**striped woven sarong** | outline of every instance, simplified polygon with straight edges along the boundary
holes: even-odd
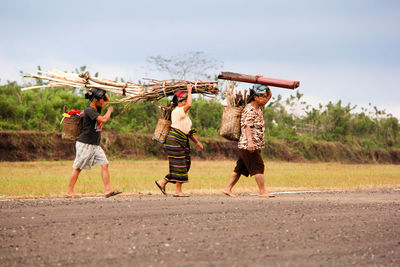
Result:
[[[165,142],[165,147],[167,151],[169,162],[169,174],[165,177],[168,182],[174,183],[178,182],[180,183],[184,183],[188,182],[188,172],[190,168],[191,161],[190,156],[190,151],[189,140],[188,136],[178,129],[174,128],[171,128]]]

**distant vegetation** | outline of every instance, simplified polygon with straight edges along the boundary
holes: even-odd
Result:
[[[341,101],[324,105],[320,104],[318,108],[311,106],[302,100],[303,95],[298,91],[293,95],[284,100],[280,95],[273,97],[264,110],[264,114],[266,125],[266,140],[277,141],[281,140],[293,144],[301,143],[301,151],[307,150],[307,144],[319,142],[337,142],[349,145],[349,147],[361,147],[371,151],[386,150],[390,148],[400,148],[400,127],[398,119],[372,105],[357,112],[351,104],[343,105]],[[0,130],[35,130],[52,132],[61,130],[60,124],[64,106],[70,109],[84,109],[88,103],[83,96],[83,91],[67,88],[38,89],[21,92],[21,86],[14,82],[9,82],[5,85],[0,86]],[[122,104],[114,105],[115,109],[112,119],[105,128],[123,133],[153,133],[159,116],[159,105],[166,105],[168,100],[164,99],[159,102],[136,103],[126,107]],[[198,130],[200,136],[214,138],[218,137],[219,130],[223,109],[220,99],[210,99],[199,97],[194,100],[190,113],[194,128]],[[111,98],[116,99],[117,95]]]

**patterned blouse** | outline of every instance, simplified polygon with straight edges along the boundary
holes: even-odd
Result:
[[[250,126],[252,139],[253,139],[253,143],[256,149],[260,149],[264,147],[264,140],[265,128],[264,123],[263,112],[261,108],[255,108],[252,104],[247,104],[244,109],[241,116],[241,133],[238,145],[238,149],[248,149],[248,144],[245,131],[246,125]]]

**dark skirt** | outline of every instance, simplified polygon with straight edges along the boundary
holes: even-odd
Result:
[[[240,149],[239,150],[239,158],[237,161],[234,171],[235,172],[241,175],[248,176],[252,176],[258,174],[264,174],[264,162],[261,156],[261,154],[260,150],[257,150],[253,152],[249,152],[248,150]]]
[[[190,154],[189,137],[181,131],[172,127],[166,139],[165,146],[168,155],[169,163],[169,174],[165,177],[168,182],[174,183],[178,182],[180,183],[184,183],[188,182],[188,172],[190,168],[191,162]]]

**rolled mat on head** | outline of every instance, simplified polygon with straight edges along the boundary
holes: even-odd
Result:
[[[218,75],[218,79],[232,80],[235,81],[253,83],[257,83],[259,84],[272,86],[290,89],[294,89],[300,86],[300,82],[298,81],[294,81],[279,79],[271,78],[260,76],[255,76],[237,73],[231,72],[220,72],[222,73]]]

